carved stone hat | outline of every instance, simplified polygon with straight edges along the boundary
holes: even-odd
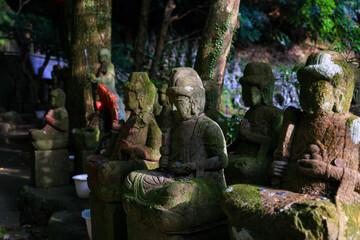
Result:
[[[322,51],[320,52],[312,53],[308,58],[305,67],[299,69],[297,74],[300,84],[307,82],[311,82],[315,81],[324,80],[328,81],[335,87],[344,87],[348,88],[349,84],[354,86],[354,73],[352,67],[348,64],[343,56],[339,53],[332,51]]]
[[[266,87],[269,88],[274,85],[275,79],[275,78],[272,71],[270,66],[268,63],[258,62],[251,62],[246,65],[246,66],[244,70],[244,76],[240,78],[239,83],[241,84],[245,83],[252,84],[259,86],[261,89]]]
[[[169,81],[169,85],[167,90],[167,94],[170,95],[181,95],[190,97],[191,99],[194,97],[194,93],[197,97],[199,95],[203,95],[205,98],[205,88],[204,88],[201,80],[198,74],[194,69],[187,67],[179,67],[181,68],[176,68],[172,69],[172,73],[171,77]]]

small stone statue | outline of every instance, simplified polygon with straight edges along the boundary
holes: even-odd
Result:
[[[96,77],[92,74],[87,77],[93,82],[97,84],[97,88],[98,96],[99,100],[96,100],[96,106],[97,110],[106,109],[110,112],[112,124],[111,125],[111,136],[110,145],[107,150],[110,155],[115,143],[118,136],[119,131],[123,124],[126,120],[126,116],[125,109],[124,105],[116,90],[115,83],[115,70],[114,66],[111,62],[111,52],[107,49],[104,48],[100,50],[99,49],[98,58],[100,65]]]
[[[277,187],[281,186],[284,190],[240,184],[230,186],[225,192],[221,204],[229,219],[229,224],[234,236],[238,234],[244,234],[244,228],[251,238],[258,239],[285,239],[293,237],[297,239],[360,239],[360,205],[359,196],[360,182],[358,145],[360,141],[360,119],[349,112],[350,105],[355,84],[354,71],[341,54],[329,50],[310,54],[304,67],[297,72],[300,88],[300,103],[303,111],[290,107],[285,110],[283,125],[281,129],[278,146],[274,154],[274,161],[271,167],[272,176],[272,183]]]
[[[227,156],[225,140],[220,127],[203,113],[205,102],[205,90],[197,73],[192,68],[176,68],[172,70],[172,74],[167,91],[176,121],[169,135],[163,140],[162,153],[160,161],[160,168],[156,171],[141,170],[132,172],[126,179],[126,186],[130,192],[127,196],[128,200],[123,203],[128,216],[148,216],[141,221],[165,234],[170,231],[180,232],[206,225],[220,220],[224,217],[217,203],[217,196],[226,185],[224,180],[223,169],[227,164]],[[158,211],[162,212],[161,217],[154,213]],[[140,236],[134,235],[128,239],[135,239]],[[148,239],[155,239],[156,237],[150,234]],[[169,222],[165,224],[166,218]]]
[[[247,64],[244,71],[244,75],[240,80],[242,87],[242,97],[245,104],[249,108],[241,122],[239,132],[236,140],[230,148],[235,150],[235,156],[230,156],[229,165],[225,170],[225,174],[228,184],[244,182],[249,182],[259,184],[265,184],[270,183],[267,172],[275,149],[276,149],[283,118],[283,111],[277,108],[272,105],[272,99],[275,79],[269,64],[258,62],[252,62]]]
[[[161,138],[161,131],[156,122],[152,114],[152,109],[155,101],[156,87],[150,82],[147,73],[135,72],[131,74],[130,79],[124,86],[124,98],[126,110],[130,112],[130,116],[123,126],[120,128],[114,149],[108,157],[101,155],[92,157],[88,166],[89,172],[89,176],[88,180],[90,189],[97,197],[106,202],[121,202],[122,184],[127,174],[134,170],[141,169],[152,169],[158,167],[158,161],[160,157]]]
[[[50,92],[50,102],[52,109],[48,111],[45,117],[45,121],[46,125],[40,130],[36,130],[34,129],[30,130],[30,134],[34,148],[39,150],[60,149],[68,148],[67,147],[69,140],[69,122],[67,110],[65,108],[65,93],[60,89],[55,89]]]

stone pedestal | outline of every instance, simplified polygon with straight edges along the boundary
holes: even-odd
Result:
[[[79,150],[81,151],[76,151],[75,154],[75,175],[78,174],[82,174],[86,173],[87,164],[89,159],[88,158],[89,156],[94,155],[95,155],[95,150]]]
[[[87,231],[85,220],[81,216],[81,212],[71,211],[57,211],[59,212],[54,212],[50,219],[47,227],[48,237],[49,240],[89,240],[89,237]]]
[[[91,221],[92,227],[92,239],[97,240],[97,239],[106,240],[123,240],[127,238],[126,215],[121,202],[113,203],[107,203],[98,199],[95,195],[91,193],[90,196]]]
[[[70,183],[70,176],[69,155],[67,149],[62,149],[60,150],[34,150],[34,152],[31,166],[31,170],[32,182],[34,186],[40,188],[44,187],[59,186],[66,185]]]
[[[182,232],[164,233],[153,227],[145,224],[139,221],[138,219],[128,216],[127,220],[128,240],[180,240],[196,240],[201,239],[212,240],[216,240],[220,239],[225,240],[229,239],[228,232],[228,226],[226,221],[219,222],[213,225],[209,225],[207,229],[189,229],[189,232],[184,231]]]

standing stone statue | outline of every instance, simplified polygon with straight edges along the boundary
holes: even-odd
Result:
[[[283,119],[283,111],[273,106],[272,103],[273,92],[275,79],[269,64],[258,62],[252,62],[247,64],[244,71],[244,75],[240,80],[242,87],[242,97],[245,104],[249,108],[241,122],[237,138],[230,148],[234,149],[236,155],[230,156],[229,165],[225,170],[225,174],[228,184],[239,183],[245,183],[268,184],[270,180],[267,173],[269,165],[272,161],[272,156],[277,146],[278,141]]]
[[[156,122],[152,114],[152,110],[155,99],[156,89],[154,85],[150,82],[147,73],[135,72],[131,74],[130,79],[124,86],[124,93],[125,109],[130,112],[128,119],[120,129],[113,149],[110,155],[104,154],[92,157],[88,166],[89,175],[88,180],[89,186],[93,194],[98,198],[105,202],[121,202],[122,184],[127,174],[134,170],[141,169],[152,169],[158,167],[158,161],[160,157],[161,137],[161,131]]]
[[[360,141],[360,119],[349,112],[355,82],[353,69],[348,65],[340,53],[328,51],[312,53],[308,58],[305,66],[298,71],[298,78],[300,85],[300,102],[303,112],[292,107],[286,108],[278,146],[274,155],[275,160],[272,165],[272,183],[287,190],[280,190],[240,184],[231,186],[223,196],[222,206],[229,218],[230,227],[234,237],[246,233],[255,239],[286,239],[290,238],[303,239],[360,239],[360,209],[359,192],[360,182],[358,145]],[[246,206],[238,203],[246,201]]]
[[[107,49],[104,48],[99,50],[98,58],[100,65],[96,76],[91,73],[88,77],[93,83],[97,84],[97,90],[98,96],[95,97],[96,101],[96,109],[99,110],[106,109],[109,111],[111,118],[111,137],[109,149],[107,149],[109,155],[111,153],[115,142],[118,136],[119,131],[126,120],[126,116],[125,109],[124,105],[116,90],[115,83],[115,70],[114,66],[111,62],[111,52]]]
[[[227,164],[227,156],[225,140],[222,131],[218,125],[204,114],[205,96],[205,90],[197,73],[192,68],[176,68],[172,70],[172,74],[167,91],[176,121],[170,133],[163,143],[159,169],[155,171],[140,170],[130,173],[126,180],[127,193],[123,202],[128,218],[129,239],[173,239],[168,234],[176,232],[180,235],[187,233],[193,233],[217,226],[224,216],[218,204],[218,195],[226,185],[224,180],[223,169]]]
[[[40,130],[36,130],[34,129],[30,130],[30,134],[34,148],[39,150],[60,149],[68,148],[67,147],[69,140],[69,124],[68,113],[65,107],[65,93],[60,89],[55,89],[50,92],[50,102],[52,109],[48,111],[45,117],[45,121],[46,125]]]

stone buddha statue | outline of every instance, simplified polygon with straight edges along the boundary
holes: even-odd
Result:
[[[160,156],[161,138],[162,140],[161,132],[152,113],[152,109],[155,101],[156,89],[153,83],[151,83],[147,74],[140,72],[135,72],[131,74],[130,79],[124,86],[124,96],[125,108],[129,113],[129,117],[119,131],[113,150],[97,156],[93,156],[90,161],[88,167],[89,174],[88,181],[90,189],[97,197],[106,202],[121,202],[122,187],[123,181],[129,172],[139,169],[150,169],[157,168]]]
[[[242,87],[242,97],[245,104],[249,108],[241,122],[238,134],[234,143],[229,147],[230,151],[233,150],[235,155],[229,156],[229,165],[225,170],[225,174],[228,184],[251,182],[249,183],[265,184],[269,183],[268,170],[269,165],[272,161],[272,156],[277,146],[278,141],[283,119],[283,111],[273,106],[272,103],[273,92],[275,79],[269,64],[260,62],[252,62],[247,64],[244,70],[244,75],[240,80]]]
[[[123,204],[128,217],[128,228],[140,228],[129,232],[129,239],[143,239],[144,229],[151,228],[153,232],[148,233],[148,239],[171,239],[166,236],[173,231],[179,234],[195,232],[216,226],[224,217],[218,204],[218,195],[226,185],[223,173],[223,169],[227,164],[226,144],[222,131],[218,125],[204,114],[205,96],[205,90],[198,75],[192,68],[173,68],[167,92],[176,121],[163,143],[159,169],[150,171],[144,170],[134,171],[127,176],[125,183],[128,191],[124,196]],[[141,221],[145,224],[139,225],[134,223],[140,220],[141,216],[145,216]],[[164,238],[158,238],[161,234]]]
[[[233,237],[246,234],[255,239],[286,239],[290,238],[303,239],[356,239],[360,237],[360,207],[359,188],[360,184],[358,144],[360,140],[359,136],[360,119],[349,112],[355,82],[353,69],[347,63],[340,53],[324,51],[311,54],[308,58],[305,66],[298,71],[298,78],[300,85],[300,103],[303,111],[290,107],[285,110],[283,125],[281,129],[278,146],[274,154],[274,161],[271,168],[272,176],[272,183],[284,190],[242,184],[232,185],[223,193],[222,206],[229,218],[230,229]]]
[[[58,149],[62,149],[67,148],[69,140],[69,122],[67,110],[65,108],[65,94],[63,90],[59,89],[55,89],[50,92],[50,103],[52,108],[47,113],[45,117],[45,121],[46,125],[40,130],[34,129],[30,130],[30,134],[34,148],[40,150]]]

